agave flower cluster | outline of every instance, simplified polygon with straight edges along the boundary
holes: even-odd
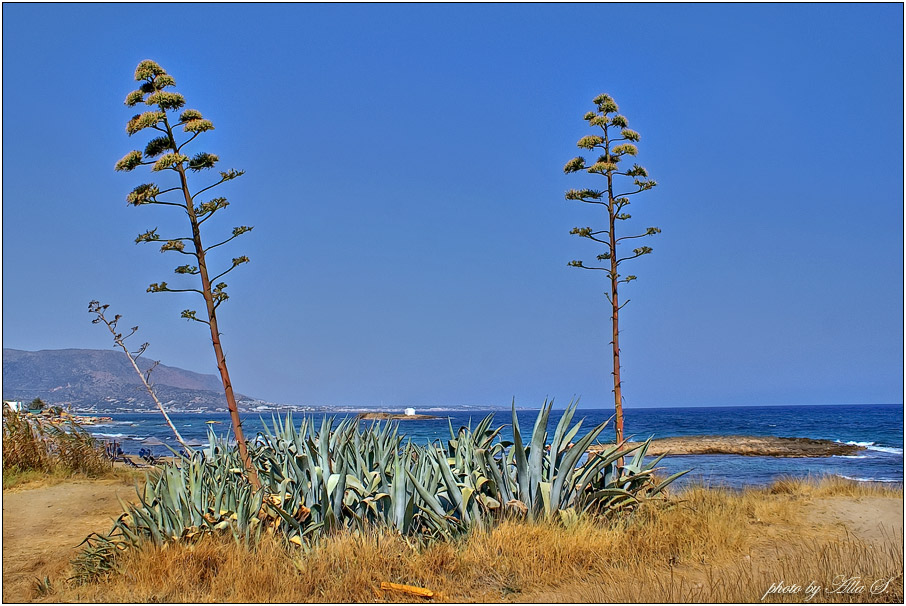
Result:
[[[111,553],[110,543],[134,545],[147,541],[157,544],[193,540],[209,532],[231,532],[236,539],[254,542],[265,532],[275,533],[298,545],[325,533],[344,528],[356,530],[382,526],[423,540],[448,539],[475,528],[488,528],[504,518],[559,519],[568,522],[583,512],[608,513],[659,493],[681,473],[658,483],[651,477],[660,458],[644,462],[650,440],[634,446],[617,445],[589,456],[588,449],[606,426],[606,421],[578,438],[582,422],[572,423],[577,408],[569,406],[550,437],[547,428],[552,406],[546,402],[525,442],[513,409],[513,442],[501,439],[502,427],[492,428],[493,415],[486,416],[476,427],[450,428],[450,439],[425,445],[406,443],[393,422],[362,427],[357,419],[344,419],[334,426],[334,419],[326,416],[318,426],[306,417],[297,427],[290,416],[274,418],[249,449],[264,489],[255,492],[244,476],[237,451],[211,433],[208,448],[167,467],[147,483],[137,505],[127,505],[108,537],[90,537],[89,551]],[[635,452],[630,462],[618,467],[618,460]]]

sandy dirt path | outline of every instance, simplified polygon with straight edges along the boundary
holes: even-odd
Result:
[[[808,505],[807,520],[814,525],[829,524],[844,533],[848,531],[857,538],[872,544],[879,544],[892,537],[902,537],[904,533],[904,501],[900,499],[880,497],[862,497],[851,499],[837,497],[816,499]]]
[[[49,576],[53,581],[68,577],[69,560],[75,555],[78,544],[92,532],[106,533],[111,529],[113,520],[123,511],[117,497],[130,501],[136,500],[135,488],[118,480],[84,480],[18,491],[2,491],[2,602],[26,602],[35,599],[35,580]]]

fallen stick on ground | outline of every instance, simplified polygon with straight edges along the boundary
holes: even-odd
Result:
[[[381,582],[381,590],[393,590],[429,598],[434,597],[435,593],[431,590],[423,588],[408,585],[385,582]]]

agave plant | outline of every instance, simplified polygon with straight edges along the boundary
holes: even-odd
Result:
[[[125,545],[187,541],[212,532],[231,532],[237,540],[256,542],[264,532],[275,533],[294,544],[343,528],[362,529],[377,525],[424,540],[452,537],[475,528],[489,528],[506,516],[572,520],[583,512],[605,513],[659,493],[685,471],[656,484],[652,475],[660,458],[645,462],[650,439],[633,447],[620,443],[600,453],[586,454],[608,422],[597,425],[579,438],[582,421],[574,422],[576,403],[569,404],[550,437],[547,430],[553,403],[544,402],[530,435],[523,436],[514,407],[512,413],[513,442],[501,439],[502,426],[492,430],[493,415],[453,433],[445,443],[404,444],[396,423],[362,425],[354,419],[323,418],[318,426],[308,417],[295,426],[291,414],[273,419],[248,447],[263,488],[255,491],[243,474],[237,449],[209,431],[209,447],[164,468],[150,478],[135,505],[123,503],[124,511],[107,537],[94,536],[83,554],[86,567],[103,570],[98,561]],[[630,464],[618,465],[633,455]]]

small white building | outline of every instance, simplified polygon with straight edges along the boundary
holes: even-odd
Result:
[[[406,416],[414,416],[415,414],[415,409],[410,407],[405,409],[404,412]]]
[[[5,407],[7,407],[11,410],[15,412],[21,412],[24,408],[24,403],[20,401],[4,401],[3,403]]]

